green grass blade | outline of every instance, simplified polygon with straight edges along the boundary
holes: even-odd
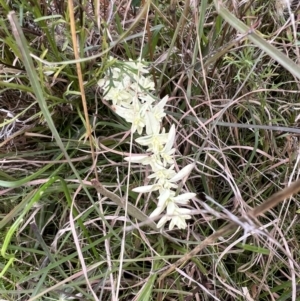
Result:
[[[218,12],[228,23],[242,34],[248,34],[248,38],[256,45],[262,50],[264,51],[272,58],[280,64],[292,74],[300,80],[300,70],[299,66],[290,59],[275,47],[268,42],[264,40],[261,36],[252,29],[246,25],[224,7],[216,0],[214,0],[215,6]]]

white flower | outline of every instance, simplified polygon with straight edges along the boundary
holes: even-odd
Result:
[[[166,114],[164,111],[164,108],[169,98],[167,94],[157,105],[153,106],[152,112],[153,112],[155,118],[156,118],[158,122],[161,122],[164,116],[165,118]]]
[[[152,190],[146,191],[148,192],[158,190],[168,189],[167,190],[173,189],[177,189],[178,187],[178,185],[171,182],[165,179],[159,179],[158,182],[152,185],[148,185],[150,186],[154,186],[150,189]],[[140,188],[139,186],[139,191],[135,190],[137,192],[147,192],[142,190],[146,189],[146,186],[141,186]]]
[[[185,229],[187,225],[186,224],[186,219],[191,219],[191,210],[186,208],[181,208],[176,204],[186,205],[191,197],[192,198],[197,194],[191,193],[186,193],[175,197],[175,192],[169,190],[161,191],[157,208],[154,210],[150,216],[151,218],[158,216],[167,208],[167,214],[163,216],[160,220],[157,225],[158,228],[161,228],[166,222],[171,220],[169,227],[171,231],[175,225],[180,229]]]
[[[130,59],[129,62],[125,62],[124,65],[126,67],[128,67],[128,69],[132,69],[133,71],[137,71],[138,73],[145,74],[149,73],[149,71],[145,68],[147,67],[145,63],[145,62],[140,59],[137,61],[136,62]]]
[[[187,177],[193,168],[195,164],[189,164],[177,173],[174,170],[174,154],[175,152],[174,143],[176,135],[175,125],[172,125],[168,133],[166,133],[164,128],[161,130],[162,119],[166,116],[164,109],[170,97],[166,96],[155,104],[156,100],[149,92],[155,90],[155,84],[150,75],[144,76],[149,73],[146,63],[140,59],[137,61],[124,62],[117,67],[113,67],[116,60],[111,57],[108,60],[110,67],[105,73],[105,78],[98,81],[98,85],[103,89],[105,99],[112,101],[113,105],[112,107],[117,114],[132,124],[131,129],[133,133],[137,131],[141,135],[145,126],[147,136],[137,138],[136,142],[143,146],[147,146],[152,154],[140,155],[134,154],[124,159],[133,163],[138,163],[151,166],[153,173],[148,176],[149,179],[153,179],[153,184],[134,188],[133,191],[140,193],[146,193],[159,190],[158,204],[156,209],[152,212],[151,217],[158,216],[166,209],[166,215],[163,216],[158,223],[158,228],[162,227],[166,222],[170,221],[169,228],[171,230],[176,226],[180,229],[186,228],[186,219],[191,218],[191,210],[184,208],[180,208],[179,205],[185,205],[196,195],[193,193],[186,193],[176,196],[173,190],[178,187],[177,182]]]
[[[171,230],[173,229],[175,225],[180,229],[185,229],[187,226],[186,221],[187,219],[191,219],[191,214],[190,216],[191,210],[189,209],[176,207],[178,208],[173,212],[173,216],[169,225],[169,230]],[[159,222],[158,225],[159,227]]]
[[[132,127],[131,129],[134,134],[136,130],[141,136],[141,134],[145,125],[145,121],[144,114],[143,106],[139,101],[139,100],[135,98],[131,107],[127,108],[122,107],[117,105],[114,106],[114,109],[117,114],[122,117],[128,122],[132,123]]]
[[[118,67],[117,69],[116,67],[111,69],[107,72],[107,76],[112,79],[116,81],[117,81],[121,78],[122,74],[122,72]]]
[[[110,88],[106,94],[105,93],[104,98],[107,100],[111,100],[113,104],[113,105],[117,105],[121,106],[124,102],[124,106],[127,106],[132,103],[132,95],[124,89],[124,88],[121,83],[118,83],[117,87],[110,87]]]
[[[190,199],[196,196],[196,194],[194,193],[186,193],[181,195],[175,196],[175,192],[167,189],[165,189],[160,191],[160,195],[158,199],[158,204],[156,209],[151,213],[150,217],[155,217],[159,215],[163,212],[166,207],[169,208],[167,213],[169,214],[167,215],[172,215],[174,206],[175,204],[177,207],[177,204],[185,205],[189,203],[189,199]]]
[[[167,142],[164,147],[159,153],[159,155],[162,159],[164,168],[167,164],[171,164],[170,165],[174,163],[174,157],[173,155],[175,151],[175,148],[172,148],[175,140],[176,131],[175,130],[175,125],[173,124],[170,129],[168,136]],[[147,122],[146,125],[147,127]]]
[[[170,189],[175,189],[179,187],[175,183],[187,176],[190,172],[194,165],[195,164],[190,164],[177,173],[173,170],[175,165],[173,165],[167,169],[161,165],[158,164],[159,161],[154,162],[150,163],[146,163],[147,157],[142,159],[145,160],[145,164],[151,164],[152,170],[154,170],[154,173],[148,176],[149,179],[154,178],[155,180],[155,184],[151,185],[138,187],[138,191],[135,187],[135,192],[148,192],[158,190],[165,191],[170,191]],[[187,193],[173,198],[177,203],[181,203],[181,198],[191,198],[196,195],[193,193]],[[166,203],[169,196],[161,193],[160,193],[160,198]],[[172,192],[174,195],[176,193]],[[135,159],[138,160],[140,159]]]
[[[174,196],[175,194],[176,193],[170,190],[166,189],[160,191],[160,195],[158,199],[158,201],[157,208],[150,214],[150,218],[152,218],[160,215],[165,209],[168,205],[169,202],[173,203],[173,200],[171,199],[172,195]]]
[[[170,211],[165,215],[161,218],[157,224],[157,228],[161,228],[165,223],[171,220],[170,224],[169,225],[169,230],[173,229],[175,225],[180,229],[184,229],[187,227],[186,220],[191,218],[191,210],[189,209],[183,208],[179,208],[179,207],[175,205],[174,207],[170,207]],[[168,214],[172,211],[172,214]]]
[[[155,84],[151,77],[142,77],[140,82],[139,80],[139,83],[145,90],[150,91],[154,91],[155,89]]]
[[[108,81],[104,78],[103,78],[99,80],[98,80],[97,84],[102,88],[106,86],[107,82]]]
[[[133,189],[133,191],[143,193],[153,191],[160,190],[160,196],[161,198],[162,191],[170,191],[170,189],[175,189],[179,186],[169,181],[168,178],[174,174],[175,172],[172,170],[163,168],[164,169],[161,169],[155,173],[147,177],[150,178],[155,178],[156,182],[152,185],[141,186]],[[162,168],[160,165],[159,167]]]
[[[155,165],[156,170],[156,172],[147,177],[150,178],[148,179],[155,178],[156,182],[152,185],[142,186],[136,188],[135,187],[133,191],[143,193],[158,190],[160,190],[160,199],[162,196],[163,191],[170,191],[170,189],[174,189],[178,188],[178,185],[173,183],[168,179],[177,173],[173,170],[174,166],[172,166],[168,169],[158,165]]]
[[[165,167],[161,167],[160,166],[161,170],[157,170],[153,175],[148,176],[148,178],[153,178],[155,177],[157,181],[157,184],[166,189],[176,188],[179,186],[175,184],[175,183],[181,180],[189,174],[191,170],[194,166],[194,164],[190,164],[185,167],[180,171],[176,173],[172,170],[174,166],[172,166],[168,169],[163,168]]]
[[[136,141],[138,143],[141,145],[145,146],[149,146],[148,147],[147,151],[152,151],[153,153],[157,153],[161,151],[166,143],[168,138],[168,133],[165,133],[165,129],[163,128],[161,133],[159,133],[159,128],[155,128],[152,130],[154,130],[152,134],[147,136],[137,138]]]
[[[153,113],[151,109],[151,106],[148,105],[148,110],[146,110],[145,115],[146,131],[147,135],[151,135],[154,133],[155,133],[160,130],[160,122],[158,122]]]
[[[163,185],[167,180],[167,182],[176,175],[176,172],[174,170],[174,165],[173,165],[167,169],[166,168],[162,166],[158,166],[154,173],[148,176],[149,179],[153,178],[157,181],[163,186],[165,185]]]
[[[130,76],[127,75],[127,76],[122,75],[120,79],[119,79],[124,89],[128,90],[129,88],[130,90],[133,83],[130,77]]]
[[[154,154],[150,155],[144,155],[134,154],[130,157],[125,157],[125,160],[129,162],[129,161],[133,163],[139,163],[145,165],[150,165],[152,169],[152,170],[156,170],[161,167],[163,166],[163,165],[160,159],[159,155]]]
[[[148,103],[148,107],[146,113],[145,112],[146,124],[146,133],[149,135],[157,131],[157,128],[160,128],[161,122],[163,118],[166,114],[163,109],[163,107],[168,98],[169,97],[166,97],[156,105],[150,105],[153,103],[154,99],[149,95],[145,95],[147,96],[139,96],[143,103],[144,102]]]
[[[140,93],[146,93],[149,91],[151,91],[155,90],[155,86],[153,80],[149,77],[145,77],[141,75],[135,75],[134,77],[135,81],[131,86],[132,90],[133,90]]]
[[[141,99],[141,102],[144,103],[148,103],[149,105],[156,101],[156,99],[150,94],[141,94],[143,95],[139,95],[139,99]]]

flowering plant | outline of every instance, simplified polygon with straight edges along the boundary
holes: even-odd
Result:
[[[126,157],[125,160],[151,166],[153,173],[147,177],[153,180],[153,184],[134,188],[133,191],[143,193],[155,191],[159,191],[158,203],[157,207],[149,217],[155,217],[161,215],[166,209],[166,213],[159,221],[156,227],[161,228],[166,222],[170,221],[169,230],[173,229],[175,225],[181,229],[186,228],[186,220],[191,218],[191,210],[180,206],[188,204],[189,200],[195,196],[195,193],[185,193],[177,196],[174,190],[178,188],[177,182],[188,176],[193,168],[194,164],[189,164],[177,173],[174,169],[174,156],[175,150],[173,146],[175,139],[176,131],[174,123],[172,124],[168,133],[165,128],[161,128],[162,119],[166,116],[164,108],[168,100],[168,96],[166,96],[158,102],[150,92],[154,90],[154,83],[149,74],[146,63],[140,59],[138,62],[131,61],[127,62],[122,62],[124,68],[114,67],[110,68],[105,77],[99,80],[98,85],[104,90],[104,98],[112,102],[114,111],[128,122],[132,124],[131,129],[132,133],[137,132],[141,137],[134,140],[139,144],[147,147],[147,151],[152,153],[147,155],[132,154],[130,157]],[[145,129],[146,135],[142,136]]]

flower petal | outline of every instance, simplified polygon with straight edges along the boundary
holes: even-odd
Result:
[[[164,210],[166,206],[162,206],[158,207],[151,213],[149,217],[152,218],[159,216]]]
[[[149,155],[141,155],[137,154],[133,154],[129,157],[125,157],[124,160],[128,161],[129,163],[129,161],[133,163],[142,163],[144,160],[149,158]]]
[[[137,187],[133,189],[132,190],[132,191],[140,193],[145,193],[157,190],[160,188],[158,185],[154,184],[155,185],[149,185]]]
[[[186,193],[179,195],[173,198],[173,200],[177,203],[183,204],[187,204],[189,199],[190,199],[196,196],[196,194],[194,193]]]
[[[186,166],[181,170],[172,178],[171,177],[170,181],[175,182],[176,182],[183,179],[184,177],[188,176],[194,167],[196,165],[193,163],[191,164],[190,164]]]
[[[168,134],[168,140],[166,144],[164,149],[167,151],[171,150],[175,140],[176,130],[175,131],[175,126],[173,123]]]
[[[162,206],[163,204],[167,204],[167,202],[169,198],[171,195],[172,191],[171,191],[167,189],[164,189],[160,190],[160,196],[158,198],[159,202],[158,200],[158,206]]]
[[[171,219],[171,218],[166,215],[164,215],[159,221],[157,224],[157,228],[161,228],[165,223]]]

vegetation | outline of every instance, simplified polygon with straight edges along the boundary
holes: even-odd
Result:
[[[289,190],[283,190],[298,178],[299,152],[298,140],[300,59],[297,5],[288,7],[288,1],[273,0],[265,1],[179,1],[137,0],[133,1],[83,0],[76,1],[0,0],[0,67],[0,163],[0,300],[125,300],[177,300],[181,301],[202,300],[300,300],[298,283],[300,279],[298,213],[300,201],[296,193],[299,189],[298,182]],[[186,207],[194,212],[185,229],[169,229],[168,223],[158,230],[149,216],[157,206],[157,193],[141,194],[132,189],[149,184],[149,165],[129,164],[125,159],[131,153],[146,154],[146,148],[136,143],[137,133],[131,134],[131,125],[114,112],[111,102],[105,98],[103,85],[98,84],[99,79],[108,78],[112,68],[122,68],[124,62],[140,60],[146,61],[155,87],[153,95],[158,101],[169,95],[162,126],[168,130],[175,124],[175,171],[179,171],[189,164],[194,164],[194,170],[179,185],[178,193],[192,192],[197,194]],[[273,202],[275,192],[285,191],[279,202]]]

